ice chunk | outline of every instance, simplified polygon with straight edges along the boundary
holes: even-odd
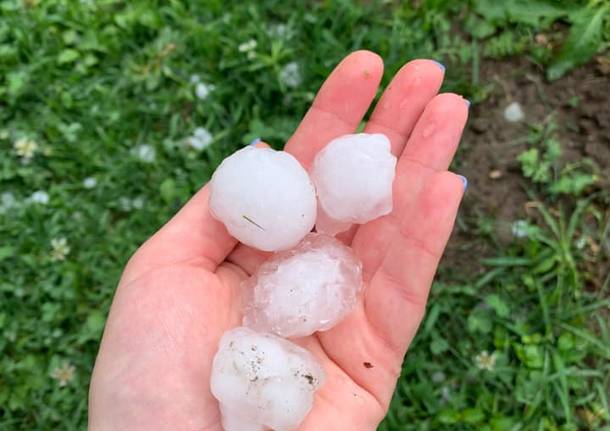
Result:
[[[327,216],[317,222],[317,231],[333,235],[340,229],[344,230],[352,223],[362,224],[389,213],[392,209],[392,186],[395,174],[396,158],[391,152],[390,142],[385,135],[360,133],[342,136],[330,142],[317,156],[314,161],[311,175],[317,190],[320,211]]]
[[[224,223],[231,235],[247,245],[266,251],[284,250],[296,245],[314,226],[316,214],[316,203],[315,190],[307,173],[296,159],[288,153],[264,148],[245,147],[224,160],[213,175],[211,183],[210,202],[210,210],[215,217]]]
[[[363,288],[362,273],[362,266],[358,258],[351,249],[330,236],[311,233],[296,247],[290,250],[277,253],[261,265],[255,275],[244,282],[244,287],[246,302],[244,325],[260,331],[272,332],[284,337],[298,337],[329,329],[336,324],[353,309]]]
[[[296,430],[313,406],[314,393],[323,383],[325,376],[322,367],[308,351],[288,341],[271,334],[259,333],[247,328],[239,327],[225,333],[220,341],[219,350],[213,359],[211,379],[211,391],[220,403],[224,431],[261,431],[268,428],[278,431],[287,431]]]
[[[504,118],[509,122],[517,122],[521,121],[526,117],[521,106],[518,102],[512,102],[505,108],[504,113]]]

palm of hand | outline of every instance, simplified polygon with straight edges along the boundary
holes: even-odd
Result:
[[[450,233],[463,190],[461,179],[446,170],[457,145],[467,114],[466,104],[458,95],[436,95],[442,80],[442,72],[434,62],[422,60],[409,63],[396,74],[373,114],[366,131],[384,133],[391,139],[393,151],[400,156],[394,190],[394,210],[390,215],[351,230],[342,237],[363,260],[366,289],[361,305],[345,320],[331,330],[297,340],[318,358],[328,376],[301,430],[374,430],[387,409],[405,352],[423,316],[427,294],[442,251]],[[221,334],[241,323],[239,285],[266,256],[234,241],[221,224],[208,215],[208,190],[205,186],[173,219],[139,249],[125,269],[109,316],[90,389],[90,429],[124,429],[221,430],[218,406],[208,389],[211,364]],[[317,150],[333,137],[354,131],[374,96],[382,73],[381,60],[370,52],[357,52],[347,57],[327,79],[308,114],[286,147],[308,168]],[[348,107],[341,100],[352,100]]]

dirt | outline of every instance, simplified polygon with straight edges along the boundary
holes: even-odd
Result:
[[[499,250],[513,240],[511,229],[512,223],[531,214],[532,184],[522,176],[516,157],[527,148],[526,138],[530,124],[541,124],[553,114],[558,125],[557,135],[563,149],[562,162],[575,162],[586,158],[590,159],[601,178],[594,188],[608,190],[610,186],[610,78],[602,63],[592,63],[555,82],[547,82],[541,70],[524,58],[516,58],[511,61],[484,63],[481,68],[481,82],[491,90],[486,100],[472,107],[470,117],[456,161],[452,169],[468,178],[469,186],[462,205],[460,216],[442,263],[442,268],[454,275],[484,272],[479,257],[496,256]],[[503,110],[510,102],[519,102],[525,114],[525,120],[516,124],[504,120]],[[481,231],[488,233],[491,241],[485,239]]]

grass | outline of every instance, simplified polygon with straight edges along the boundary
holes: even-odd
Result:
[[[200,187],[222,158],[259,135],[279,148],[295,127],[328,71],[348,51],[364,47],[378,52],[386,59],[386,80],[409,58],[424,57],[442,60],[449,66],[445,89],[463,93],[476,103],[485,99],[489,87],[477,77],[482,60],[525,54],[558,76],[608,46],[607,8],[603,2],[529,2],[527,14],[521,1],[422,2],[319,2],[308,6],[271,0],[254,4],[220,1],[132,1],[4,0],[0,8],[0,272],[0,429],[85,429],[87,385],[105,318],[122,267],[131,253]],[[551,430],[610,429],[607,398],[609,379],[608,277],[594,290],[590,279],[607,254],[608,214],[600,204],[608,197],[588,196],[586,187],[566,186],[580,204],[557,212],[556,176],[548,175],[531,187],[543,203],[523,227],[527,234],[487,262],[483,277],[443,275],[434,287],[428,315],[412,347],[389,414],[380,430],[472,429],[485,430]],[[521,164],[535,172],[547,169],[539,163],[552,156],[546,135],[538,133],[540,157],[522,156]],[[582,47],[552,23],[559,21],[588,35]],[[197,128],[207,129],[212,144],[200,151],[191,139]],[[534,35],[541,30],[562,47],[558,52],[536,43]]]
[[[483,261],[489,269],[481,278],[461,283],[436,283],[428,315],[408,356],[391,411],[382,429],[426,429],[535,430],[608,429],[608,397],[610,345],[607,311],[610,304],[607,273],[601,290],[593,292],[583,290],[588,275],[579,269],[583,260],[595,260],[596,248],[583,245],[582,238],[607,239],[608,215],[599,219],[598,209],[587,200],[582,200],[569,218],[563,212],[554,217],[543,206],[539,206],[540,225],[526,225],[527,237],[514,242],[504,255]],[[482,352],[493,352],[496,366],[485,370]],[[590,230],[590,218],[599,220],[604,231],[600,236]]]

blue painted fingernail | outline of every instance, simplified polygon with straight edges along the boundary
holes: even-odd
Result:
[[[435,63],[436,63],[439,68],[444,72],[446,69],[446,67],[441,63],[435,60],[431,60]]]
[[[461,175],[458,175],[460,179],[461,179],[463,183],[464,191],[466,191],[468,187],[468,181],[466,177]]]
[[[251,141],[249,145],[251,146],[255,146],[259,143],[261,142],[261,138],[259,137],[255,138],[255,139]]]

